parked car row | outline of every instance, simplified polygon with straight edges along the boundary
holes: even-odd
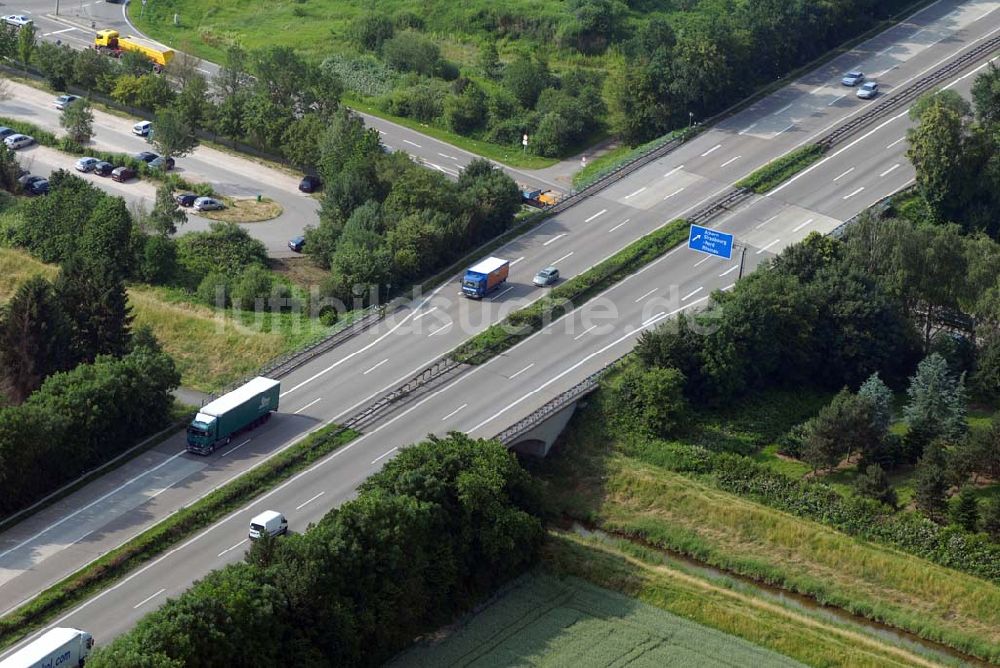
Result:
[[[215,198],[204,196],[199,196],[194,193],[186,192],[174,194],[174,200],[179,206],[186,207],[190,207],[197,211],[203,211],[220,210],[225,208],[225,204],[219,200]]]

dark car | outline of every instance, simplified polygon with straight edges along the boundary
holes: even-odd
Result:
[[[150,168],[159,170],[164,168],[168,171],[173,169],[175,163],[173,158],[164,158],[159,156],[148,162]]]
[[[94,165],[92,172],[97,175],[105,177],[110,176],[115,168],[112,163],[105,161],[101,161]]]
[[[188,192],[174,194],[174,201],[180,206],[185,207],[191,207],[199,196],[195,194]]]
[[[44,180],[44,177],[33,175],[26,171],[18,177],[18,181],[22,188],[26,188],[29,183],[40,180]]]
[[[311,193],[322,187],[322,181],[318,176],[312,175],[305,175],[298,186],[299,190],[305,193]]]
[[[162,165],[164,160],[168,170],[173,169],[175,163],[173,158],[161,158],[158,154],[147,151],[143,151],[138,153],[134,154],[133,158],[150,164],[151,167],[158,168]]]
[[[112,181],[121,182],[125,182],[130,180],[136,178],[137,174],[133,168],[125,166],[121,166],[114,169],[111,174]]]
[[[0,139],[4,139],[9,136],[16,133],[13,129],[4,126],[0,126]]]
[[[289,240],[288,247],[294,252],[298,253],[303,251],[305,240],[304,236],[296,236]]]
[[[37,180],[33,180],[25,186],[25,191],[29,194],[39,196],[48,194],[50,187],[49,181],[43,178],[38,178]]]

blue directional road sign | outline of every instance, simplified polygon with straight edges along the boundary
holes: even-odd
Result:
[[[734,235],[696,225],[690,225],[688,248],[697,251],[726,259],[731,259],[734,239]]]

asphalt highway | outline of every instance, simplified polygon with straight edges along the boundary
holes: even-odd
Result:
[[[849,88],[837,88],[841,71],[861,65],[869,71],[890,53],[898,61],[880,80],[887,91],[902,86],[998,29],[997,3],[936,4],[825,67],[826,74],[813,73],[550,221],[497,252],[514,261],[509,288],[480,303],[459,298],[453,281],[414,303],[413,308],[322,356],[282,380],[282,413],[250,438],[206,459],[185,455],[178,437],[0,535],[0,609],[6,609],[124,540],[316,426],[345,417],[511,309],[545,293],[530,286],[530,276],[542,266],[555,263],[567,277],[578,273],[642,234],[695,209],[744,174],[865,108]],[[739,266],[678,249],[503,355],[389,415],[355,442],[180,546],[56,622],[83,626],[104,641],[211,569],[243,557],[246,522],[264,507],[281,509],[299,530],[351,495],[356,485],[401,447],[430,434],[459,428],[478,436],[493,435],[629,349],[637,333],[681,311],[704,303],[713,289],[727,289],[739,273]],[[911,181],[914,173],[905,158],[907,118],[902,111],[872,125],[785,186],[712,223],[747,246],[744,271],[812,231],[825,232]],[[971,76],[956,82],[955,89],[967,95]],[[785,114],[792,114],[793,129],[783,129]]]

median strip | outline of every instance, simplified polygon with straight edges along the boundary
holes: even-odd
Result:
[[[689,221],[677,219],[632,243],[619,252],[555,288],[545,297],[511,314],[503,321],[491,326],[459,346],[449,357],[457,362],[468,364],[481,364],[503,352],[596,295],[685,241],[688,237]]]
[[[331,453],[357,437],[358,432],[336,425],[329,425],[306,435],[300,442],[285,449],[189,506],[175,512],[162,521],[41,593],[29,602],[0,618],[0,649],[13,644],[60,613],[119,580],[140,564],[160,554],[197,531],[210,525],[225,515],[289,478],[315,461]]]
[[[805,169],[820,159],[825,152],[825,147],[819,144],[811,144],[799,148],[766,164],[736,183],[735,187],[749,190],[757,194],[762,194],[771,190],[794,175]]]

